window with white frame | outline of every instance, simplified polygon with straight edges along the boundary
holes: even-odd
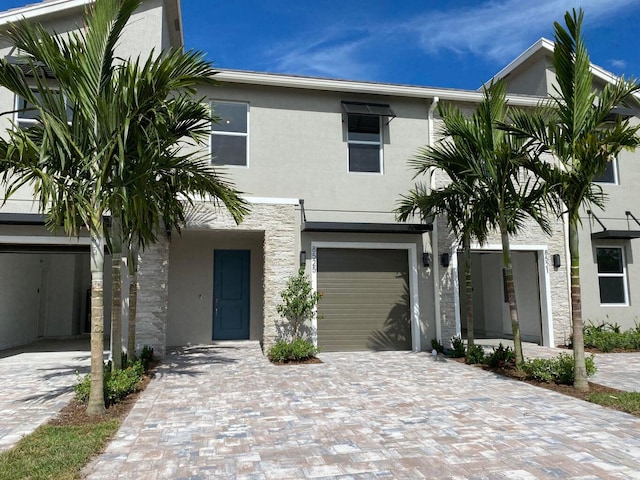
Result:
[[[20,96],[16,96],[16,122],[19,128],[25,129],[37,124],[40,117],[39,111],[26,99]],[[72,118],[72,110],[65,98],[65,105],[67,120],[70,122]],[[55,100],[62,100],[59,92],[52,91]],[[37,91],[33,90],[34,95],[40,102],[42,99],[42,95]]]
[[[618,171],[617,158],[614,158],[607,162],[604,170],[601,174],[596,176],[593,181],[596,183],[618,184]]]
[[[220,101],[213,101],[211,106],[215,121],[212,122],[211,131],[211,162],[215,165],[248,166],[248,117],[249,107],[248,103]]]
[[[374,115],[348,114],[348,133],[347,133],[349,161],[349,172],[382,173],[382,144],[381,117]]]
[[[608,246],[606,247],[596,247],[597,271],[600,295],[600,301],[601,305],[628,305],[626,269],[623,247]]]

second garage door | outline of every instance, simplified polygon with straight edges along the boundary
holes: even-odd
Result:
[[[359,249],[327,249],[318,249],[318,268],[317,279],[318,291],[324,294],[318,305],[318,345],[325,351],[388,350],[411,350],[411,332],[408,257],[407,250]]]

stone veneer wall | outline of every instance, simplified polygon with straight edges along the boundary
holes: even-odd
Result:
[[[210,202],[198,202],[188,210],[186,228],[191,229],[210,230],[259,231],[264,232],[264,264],[263,281],[264,295],[263,316],[264,322],[263,345],[266,350],[276,342],[276,320],[280,317],[275,308],[280,300],[280,293],[286,286],[288,280],[296,271],[296,258],[295,248],[297,231],[296,226],[296,204],[252,204],[250,213],[239,226],[223,207],[219,207]],[[140,348],[144,345],[151,345],[160,357],[164,356],[166,347],[166,332],[168,293],[169,242],[160,242],[146,250],[140,259],[139,280],[137,342]]]
[[[455,250],[453,247],[453,238],[448,229],[444,218],[440,217],[437,220],[438,252],[437,257],[433,261],[440,261],[439,256],[443,253],[448,252],[451,260],[448,268],[443,268],[440,264],[438,278],[436,279],[439,283],[440,307],[441,341],[445,348],[449,347],[449,339],[456,334],[456,327],[455,310],[456,306],[455,295],[455,272],[453,261]]]
[[[163,358],[166,352],[166,325],[168,304],[169,240],[163,235],[158,235],[157,243],[149,245],[139,257],[138,276],[138,288],[136,322],[136,351],[139,353],[145,345],[153,346],[156,357]],[[127,328],[124,324],[122,328]]]

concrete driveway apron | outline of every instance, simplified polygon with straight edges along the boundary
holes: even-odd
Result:
[[[435,360],[426,353],[393,352],[321,353],[323,365],[277,366],[269,364],[254,341],[189,348],[169,356],[135,406],[107,451],[85,470],[88,479],[195,479],[218,478],[252,479],[313,478],[376,479],[380,478],[533,479],[560,478],[586,479],[607,478],[640,478],[640,419],[451,361]]]

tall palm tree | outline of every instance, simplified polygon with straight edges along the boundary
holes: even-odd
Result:
[[[33,78],[27,80],[24,67],[0,59],[0,84],[26,100],[38,114],[38,124],[26,130],[16,129],[10,130],[8,140],[0,140],[2,180],[7,184],[9,196],[23,185],[32,185],[41,210],[48,214],[48,226],[62,226],[69,235],[78,235],[83,228],[88,231],[91,242],[91,391],[87,410],[90,415],[104,412],[103,379],[103,340],[104,336],[103,299],[104,237],[111,243],[112,239],[104,228],[104,214],[122,212],[122,227],[132,225],[135,233],[149,231],[154,223],[142,224],[142,216],[128,200],[133,180],[127,162],[136,156],[125,139],[127,129],[142,117],[123,117],[121,93],[116,79],[124,64],[114,59],[114,48],[132,14],[140,4],[140,0],[97,0],[87,11],[84,30],[60,37],[50,34],[42,26],[21,22],[10,27],[5,34],[7,40],[22,52],[26,70]],[[179,95],[169,100],[165,96],[155,110],[146,107],[146,114],[161,115],[149,130],[152,140],[164,139],[158,154],[182,160],[176,138],[163,139],[166,123],[190,138],[189,126],[197,132],[200,118],[190,121],[184,114],[194,110],[175,108],[175,104],[188,104],[186,97]],[[175,63],[153,73],[168,75],[191,77],[190,81],[174,92],[194,93],[196,81],[208,82],[213,72],[211,66],[198,55],[186,53],[181,57],[169,54]],[[209,195],[225,204],[235,214],[242,213],[245,207],[230,186],[209,170],[206,188]],[[168,202],[167,186],[161,186],[153,199]],[[177,162],[170,172],[178,177],[188,166]],[[159,185],[166,177],[161,175],[146,183],[146,189]],[[135,152],[141,157],[153,151],[150,142],[146,149]],[[74,112],[72,122],[67,117],[68,107]],[[196,181],[190,179],[182,184],[190,187]],[[46,77],[50,74],[55,78],[55,83]],[[171,187],[176,196],[181,191]],[[202,192],[196,188],[187,191]]]
[[[458,156],[456,151],[441,143],[434,147],[428,146],[419,149],[417,155],[409,162],[415,173],[414,178],[427,173],[431,169],[440,169],[448,175],[451,181],[448,185],[429,191],[424,184],[419,183],[405,195],[401,195],[396,211],[396,218],[400,221],[406,221],[410,216],[419,215],[426,222],[441,215],[445,218],[449,229],[462,248],[464,257],[463,266],[465,279],[466,299],[467,353],[474,344],[473,299],[470,246],[472,238],[481,244],[485,243],[489,227],[482,209],[487,203],[483,198],[485,191],[476,187],[472,179],[466,175],[467,168],[466,159]]]
[[[120,129],[119,152],[123,159],[123,170],[114,174],[108,187],[110,191],[113,233],[111,240],[113,255],[113,291],[120,291],[121,278],[120,273],[122,251],[130,251],[129,260],[132,277],[129,292],[122,292],[122,302],[129,300],[129,352],[135,356],[135,322],[137,295],[137,253],[139,248],[156,241],[157,232],[178,229],[184,224],[184,209],[194,195],[211,199],[224,205],[238,224],[248,212],[247,205],[230,182],[214,170],[207,158],[202,157],[202,147],[210,133],[211,113],[205,102],[195,97],[197,85],[214,84],[212,66],[198,53],[174,49],[165,51],[160,57],[149,56],[144,62],[139,59],[127,63],[118,70],[114,82],[115,100],[119,114],[118,124],[124,126]],[[114,367],[121,367],[115,362],[121,358],[122,346],[121,342],[120,299],[114,294],[112,341]]]
[[[526,218],[533,218],[547,234],[551,229],[545,214],[546,210],[543,183],[534,177],[523,175],[524,166],[529,163],[529,154],[525,142],[497,128],[499,123],[503,123],[509,116],[504,82],[499,82],[484,90],[484,98],[472,116],[466,116],[457,108],[446,104],[439,107],[444,126],[442,132],[443,139],[435,146],[426,150],[426,158],[414,159],[414,170],[428,169],[432,162],[441,168],[452,170],[454,165],[459,179],[451,189],[462,189],[466,192],[457,198],[452,196],[451,212],[463,212],[465,208],[477,208],[486,224],[500,232],[506,283],[516,362],[521,364],[523,357],[509,237],[524,228]],[[483,240],[485,227],[468,226],[467,233]],[[453,207],[453,202],[462,202],[462,206]],[[466,221],[470,215],[461,215],[461,220]],[[471,282],[466,278],[467,288]]]
[[[603,172],[608,162],[617,156],[622,149],[633,149],[639,145],[638,126],[631,126],[627,120],[621,118],[611,121],[610,112],[617,106],[630,103],[637,104],[632,94],[640,90],[640,84],[622,78],[598,91],[594,88],[589,56],[581,32],[583,13],[582,9],[564,14],[566,29],[555,21],[555,42],[553,58],[557,82],[554,94],[536,111],[513,113],[511,131],[528,137],[539,152],[548,151],[557,159],[556,163],[535,163],[531,168],[547,182],[550,195],[555,198],[558,213],[566,213],[568,218],[569,250],[571,261],[571,294],[573,345],[575,368],[574,388],[583,391],[589,390],[585,362],[580,283],[579,254],[580,209],[592,205],[602,207],[605,201],[601,187],[593,183],[595,177]]]
[[[26,100],[37,111],[39,123],[27,131],[16,129],[10,132],[9,144],[1,148],[6,155],[5,166],[15,177],[4,177],[9,183],[9,195],[22,184],[33,184],[41,210],[47,212],[50,227],[62,224],[68,235],[77,235],[84,226],[89,233],[91,241],[90,257],[92,285],[91,309],[91,390],[87,411],[91,414],[99,414],[104,411],[103,384],[103,339],[104,335],[103,306],[104,229],[103,218],[108,205],[104,198],[102,186],[110,169],[104,167],[114,162],[115,142],[103,126],[111,115],[111,86],[115,69],[114,52],[115,46],[130,16],[139,5],[139,0],[96,1],[85,20],[86,29],[65,37],[52,35],[42,26],[23,21],[10,26],[2,35],[23,54],[22,61],[26,63],[38,96],[33,91],[21,67],[0,59],[0,84]],[[55,78],[55,84],[42,75],[44,66]],[[73,121],[69,123],[65,106],[67,101],[73,112]]]

